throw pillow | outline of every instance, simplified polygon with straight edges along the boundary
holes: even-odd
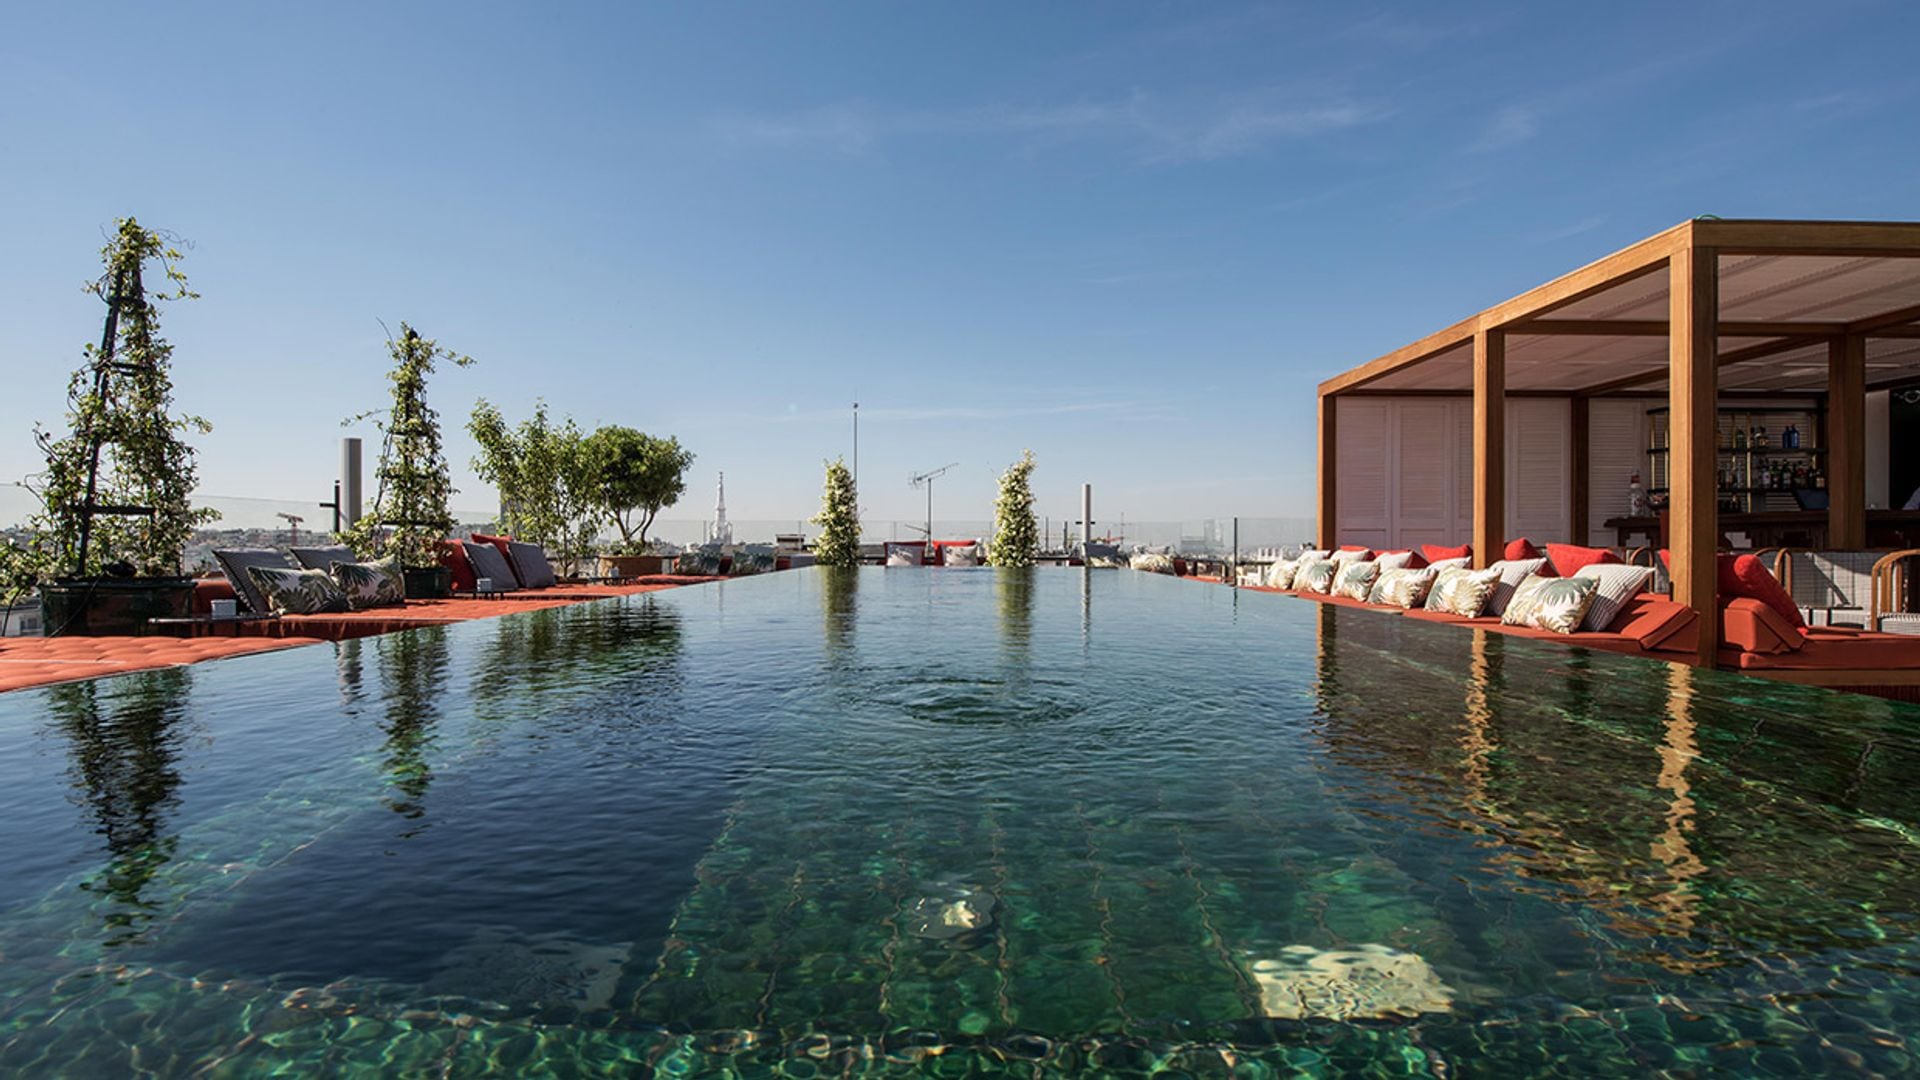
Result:
[[[1582,568],[1575,576],[1579,578],[1591,578],[1598,583],[1594,600],[1581,626],[1584,631],[1607,631],[1625,610],[1629,602],[1647,588],[1653,577],[1652,568],[1623,565],[1595,564]]]
[[[1382,570],[1368,598],[1370,603],[1392,606],[1403,609],[1411,609],[1422,604],[1439,572],[1430,567],[1417,568],[1404,568]]]
[[[1372,587],[1380,572],[1378,563],[1367,561],[1355,562],[1351,561],[1344,564],[1337,577],[1333,594],[1363,601],[1367,600]]]
[[[272,610],[262,590],[254,582],[248,571],[252,566],[273,569],[293,569],[292,564],[280,552],[270,549],[230,549],[216,550],[212,553],[234,589],[241,611],[265,615]]]
[[[1424,544],[1419,549],[1421,554],[1430,565],[1444,560],[1463,559],[1471,559],[1471,545],[1447,546]]]
[[[351,562],[355,560],[354,552],[346,545],[331,545],[316,547],[290,547],[289,553],[301,568],[328,571],[335,562]]]
[[[1580,628],[1597,592],[1598,582],[1592,578],[1564,578],[1535,575],[1528,578],[1520,585],[1501,620],[1504,625],[1541,629],[1561,634],[1572,634]]]
[[[1431,568],[1441,571],[1451,569],[1471,569],[1471,556],[1458,556],[1432,561],[1427,565]]]
[[[1807,629],[1803,613],[1763,561],[1755,555],[1720,553],[1717,560],[1717,590],[1723,603],[1729,597],[1743,597],[1760,601],[1773,609],[1798,629]],[[1670,552],[1661,548],[1659,555],[1663,566],[1671,567]]]
[[[1416,568],[1426,566],[1426,561],[1416,553],[1411,551],[1380,553],[1374,560],[1383,570]]]
[[[1321,549],[1312,549],[1308,548],[1301,551],[1295,558],[1295,562],[1303,562],[1310,560],[1326,559],[1331,555],[1329,551]]]
[[[978,544],[946,546],[942,551],[945,565],[953,567],[974,567],[980,565],[978,554],[979,550]],[[1088,552],[1085,558],[1087,565],[1096,565],[1095,560],[1102,558],[1089,547]]]
[[[1296,592],[1325,594],[1331,591],[1338,566],[1334,561],[1326,559],[1307,560],[1303,559],[1295,573],[1294,588]]]
[[[1372,550],[1367,548],[1343,547],[1331,553],[1328,557],[1331,561],[1339,562],[1356,561],[1367,561],[1371,559],[1373,554]]]
[[[404,577],[398,556],[390,556],[384,559],[365,563],[338,561],[331,564],[328,572],[345,597],[349,609],[358,610],[404,603]]]
[[[452,576],[452,586],[455,591],[472,591],[476,585],[473,568],[466,555],[463,542],[456,540],[442,540],[437,542],[436,553],[439,564],[449,569]]]
[[[494,544],[466,541],[462,545],[476,579],[489,579],[494,592],[516,591],[518,587],[517,579],[505,555]]]
[[[1527,539],[1521,538],[1507,543],[1502,556],[1503,561],[1514,561],[1541,558],[1544,554],[1539,550]]]
[[[1264,583],[1268,587],[1285,590],[1293,588],[1297,564],[1290,560],[1280,560],[1273,563],[1268,567]]]
[[[557,582],[556,576],[543,549],[538,545],[516,541],[508,541],[509,560],[515,575],[524,589],[539,589],[553,587]]]
[[[1621,559],[1611,549],[1585,547],[1574,545],[1549,543],[1545,554],[1559,577],[1574,577],[1581,568],[1588,565],[1621,563]]]
[[[343,612],[349,610],[347,598],[325,571],[249,565],[246,570],[252,583],[262,594],[266,612],[275,615]]]
[[[1504,614],[1518,587],[1530,577],[1536,575],[1553,576],[1545,558],[1497,561],[1490,569],[1500,569],[1501,575],[1500,580],[1489,597],[1485,614],[1499,616]]]
[[[1468,618],[1475,618],[1481,616],[1488,597],[1500,579],[1500,572],[1493,568],[1478,571],[1462,568],[1441,571],[1435,581],[1424,604],[1425,610],[1442,612]]]

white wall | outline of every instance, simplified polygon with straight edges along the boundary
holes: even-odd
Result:
[[[1610,518],[1625,516],[1629,510],[1629,481],[1637,473],[1645,486],[1650,486],[1647,409],[1651,401],[1644,399],[1593,399],[1589,405],[1589,466],[1588,545],[1609,547],[1617,541],[1617,533],[1602,524]]]
[[[1336,535],[1340,542],[1399,549],[1426,543],[1453,545],[1472,539],[1472,408],[1471,399],[1427,397],[1344,397],[1336,400]],[[1568,400],[1526,398],[1507,401],[1507,533],[1546,542],[1564,539],[1569,528],[1570,406]]]

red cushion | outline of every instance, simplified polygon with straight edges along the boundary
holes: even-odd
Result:
[[[513,539],[512,537],[503,535],[498,536],[476,533],[470,535],[471,542],[493,544],[512,565],[512,558],[509,546]]]
[[[1622,560],[1609,549],[1549,543],[1546,550],[1546,556],[1557,574],[1562,577],[1574,577],[1581,568],[1589,565],[1618,564]]]
[[[1896,669],[1920,667],[1920,639],[1912,636],[1825,628],[1816,628],[1807,632],[1805,645],[1800,650],[1780,653],[1745,652],[1737,654],[1737,666],[1743,669],[1820,670]]]
[[[1429,544],[1425,544],[1420,547],[1419,552],[1428,563],[1457,558],[1470,558],[1472,553],[1471,545],[1460,545],[1456,547],[1451,547]]]
[[[460,591],[473,591],[476,587],[476,576],[472,566],[460,541],[443,540],[438,543],[438,556],[440,564],[449,568],[452,572],[452,587]]]
[[[1798,651],[1806,642],[1805,631],[1792,625],[1765,603],[1749,597],[1734,596],[1724,599],[1721,614],[1721,641],[1725,646],[1752,653],[1773,654]]]
[[[1743,597],[1759,601],[1770,608],[1796,629],[1806,630],[1804,617],[1787,592],[1760,558],[1751,554],[1720,553],[1717,558],[1716,587],[1723,603],[1730,598]],[[1662,564],[1670,568],[1670,551],[1661,548],[1659,554]]]
[[[190,607],[191,613],[195,615],[209,615],[211,611],[211,602],[217,599],[236,600],[236,594],[231,582],[223,578],[201,578],[194,581]]]
[[[1630,600],[1607,630],[1634,640],[1646,651],[1664,648],[1687,649],[1693,647],[1695,635],[1686,633],[1698,621],[1694,612],[1685,605],[1659,594],[1643,593]]]
[[[1509,542],[1504,548],[1503,559],[1507,561],[1515,561],[1542,557],[1542,553],[1528,539],[1520,538]],[[1571,576],[1563,572],[1560,576]]]

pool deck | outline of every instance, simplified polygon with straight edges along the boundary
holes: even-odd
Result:
[[[632,585],[568,585],[498,598],[459,598],[407,601],[404,605],[337,614],[290,616],[262,620],[206,621],[171,627],[172,635],[31,638],[0,638],[0,693],[132,672],[178,667],[202,662],[430,626],[440,626],[516,613],[640,594],[717,580],[712,577],[652,577]]]

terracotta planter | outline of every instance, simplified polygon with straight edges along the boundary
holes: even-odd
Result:
[[[405,597],[409,599],[437,599],[449,596],[452,590],[452,569],[442,566],[430,567],[407,567],[403,571]]]
[[[190,614],[193,586],[191,578],[127,578],[63,579],[40,587],[42,618],[46,636],[129,636],[149,633],[148,620],[155,618],[182,618]]]
[[[599,575],[603,577],[633,577],[671,573],[671,559],[666,555],[599,555]]]

